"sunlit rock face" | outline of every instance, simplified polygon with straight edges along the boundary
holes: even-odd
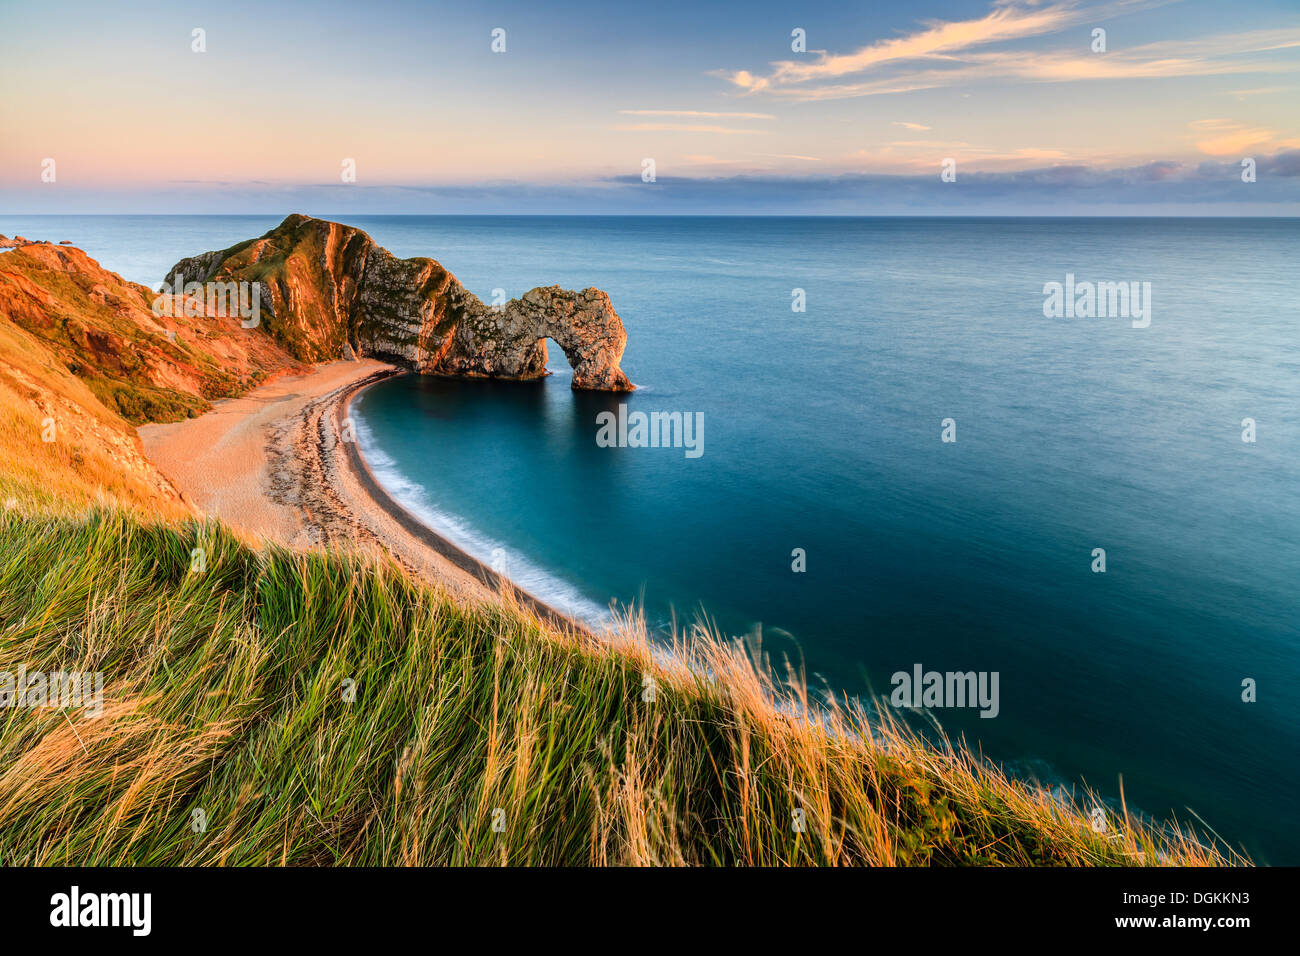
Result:
[[[533,379],[546,375],[547,337],[559,343],[573,369],[572,388],[624,392],[634,388],[619,366],[626,344],[626,332],[606,293],[591,288],[576,292],[553,287],[536,288],[502,305],[487,306],[435,260],[422,257],[399,260],[358,228],[293,214],[268,234],[232,247],[179,261],[169,272],[166,282],[246,282],[257,285],[261,306],[260,327],[304,361],[318,362],[340,358],[347,347],[357,354],[387,359],[427,374],[514,379]]]

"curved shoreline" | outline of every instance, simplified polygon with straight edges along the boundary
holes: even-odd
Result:
[[[355,442],[343,442],[341,426],[354,400],[365,388],[404,372],[390,363],[369,359],[324,363],[273,378],[238,397],[215,402],[211,410],[197,418],[136,428],[147,458],[195,510],[217,517],[252,542],[269,541],[295,549],[344,546],[389,556],[411,572],[467,600],[493,600],[504,594],[558,628],[593,635],[591,628],[526,591],[420,521],[382,488]]]
[[[517,599],[533,612],[553,625],[588,632],[586,625],[563,613],[520,587],[515,583],[432,529],[394,498],[378,481],[360,449],[359,442],[354,441],[339,441],[342,458],[354,478],[375,505],[412,537],[487,587],[498,592],[508,587]],[[343,422],[349,418],[353,401],[363,392],[377,383],[402,375],[415,374],[402,370],[395,369],[370,376],[341,390],[332,404],[329,415],[335,435],[343,435]]]
[[[357,362],[332,362],[312,367],[304,374],[287,374],[233,399],[218,401],[206,415],[174,423],[137,428],[147,455],[188,501],[247,536],[293,548],[338,546],[381,554],[454,596],[477,604],[492,602],[505,594],[560,630],[596,644],[607,643],[596,630],[569,617],[524,590],[424,524],[395,500],[378,482],[356,443],[339,441],[353,402],[366,388],[402,373],[391,364],[366,358]],[[1054,772],[1055,786],[1041,787],[1039,770],[1031,770],[1026,777],[1010,769],[1011,777],[1039,787],[1055,802],[1059,793],[1073,797],[1077,779]],[[662,662],[677,655],[663,647],[653,656]],[[1007,764],[980,755],[999,768]],[[1111,802],[1100,792],[1093,801]]]

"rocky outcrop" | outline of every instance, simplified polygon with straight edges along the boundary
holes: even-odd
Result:
[[[547,374],[547,337],[559,343],[573,369],[572,388],[626,392],[634,387],[619,367],[626,343],[626,332],[606,293],[592,287],[575,293],[554,287],[536,288],[502,305],[486,305],[435,260],[423,257],[398,259],[355,227],[293,214],[264,236],[226,249],[179,261],[164,280],[173,283],[245,282],[256,286],[261,307],[260,326],[303,362],[334,360],[350,352],[391,360],[420,373],[530,380]]]

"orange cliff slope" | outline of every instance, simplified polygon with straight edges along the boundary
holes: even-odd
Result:
[[[236,395],[284,370],[302,368],[291,355],[259,330],[241,327],[239,317],[222,317],[187,300],[174,300],[156,314],[154,292],[107,270],[76,247],[33,244],[0,255],[0,448],[5,464],[0,473],[0,491],[6,502],[15,495],[46,502],[84,502],[102,492],[127,504],[173,513],[186,511],[173,487],[143,456],[133,425],[151,421],[173,421],[205,412],[213,399]]]

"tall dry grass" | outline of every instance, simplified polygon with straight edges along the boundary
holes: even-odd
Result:
[[[0,521],[0,670],[103,671],[104,712],[0,708],[0,858],[9,864],[242,865],[887,865],[1220,864],[1231,861],[1201,837],[1112,811],[1101,835],[1090,826],[1091,799],[1069,803],[1032,784],[1013,781],[956,743],[923,740],[887,712],[877,715],[852,702],[813,702],[799,684],[776,683],[765,660],[698,628],[668,655],[631,619],[600,639],[546,625],[509,598],[472,606],[412,580],[392,563],[354,555],[248,548],[219,523],[150,524],[119,510],[97,508],[78,520],[10,510]],[[203,549],[205,570],[191,571],[195,548]]]

